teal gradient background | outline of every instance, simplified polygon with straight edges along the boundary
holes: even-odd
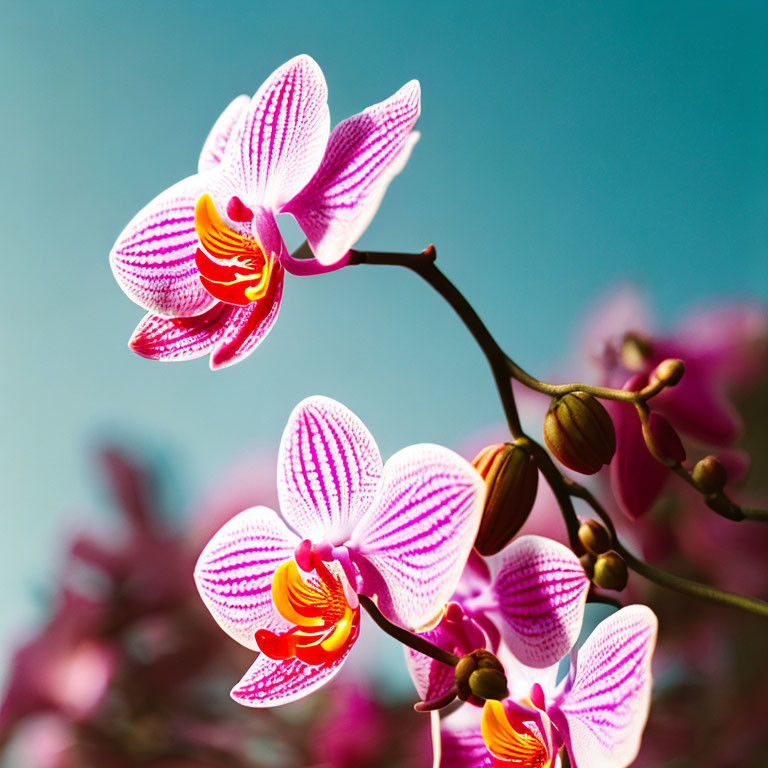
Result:
[[[315,392],[334,396],[365,420],[387,455],[410,443],[432,441],[455,446],[501,416],[486,364],[459,322],[424,283],[401,269],[360,267],[317,278],[288,278],[281,317],[263,346],[242,365],[212,374],[205,360],[166,366],[130,354],[125,342],[143,313],[124,296],[110,275],[107,254],[118,233],[139,208],[172,183],[194,171],[202,142],[217,115],[237,93],[253,93],[274,68],[297,53],[309,52],[326,72],[333,123],[387,96],[414,76],[423,84],[422,139],[360,244],[376,250],[416,250],[434,241],[442,268],[464,292],[505,347],[527,368],[547,375],[563,357],[588,306],[612,287],[631,280],[650,294],[664,323],[688,309],[726,296],[768,298],[768,5],[761,2],[489,2],[285,3],[241,2],[31,2],[4,3],[0,36],[3,117],[0,124],[0,208],[2,239],[3,314],[0,420],[2,432],[1,645],[6,646],[34,617],[35,595],[47,583],[65,534],[102,505],[90,460],[99,439],[117,436],[169,458],[175,466],[180,500],[192,500],[235,460],[255,447],[275,448],[288,415],[297,401]]]

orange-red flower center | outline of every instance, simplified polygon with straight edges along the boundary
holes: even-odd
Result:
[[[316,575],[304,580],[295,562],[291,560],[280,565],[274,576],[272,584],[272,599],[279,613],[294,626],[285,632],[277,633],[267,630],[257,630],[255,638],[260,650],[272,659],[280,660],[295,657],[308,664],[315,665],[329,664],[343,656],[358,637],[360,622],[360,606],[353,608],[348,603],[341,580],[330,572],[322,562],[315,562]]]
[[[267,254],[256,239],[243,236],[229,228],[220,217],[210,196],[206,194],[198,200],[195,211],[195,228],[201,246],[197,249],[195,258],[201,281],[208,292],[215,298],[230,304],[243,306],[266,297],[273,289],[282,270],[274,253]]]
[[[518,722],[515,728],[508,718],[503,705],[500,701],[487,700],[483,709],[481,729],[484,743],[498,765],[507,764],[521,768],[549,768],[552,764],[550,752],[543,740],[529,728]]]

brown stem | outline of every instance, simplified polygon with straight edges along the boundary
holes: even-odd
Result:
[[[459,661],[459,657],[443,649],[424,638],[392,623],[384,616],[370,597],[360,594],[359,599],[360,603],[374,621],[383,631],[403,644],[442,663],[455,667]]]
[[[619,541],[615,528],[606,511],[588,491],[564,476],[541,445],[524,434],[520,424],[509,376],[510,372],[524,373],[503,351],[467,300],[446,276],[435,266],[436,250],[430,245],[425,251],[415,254],[352,251],[349,264],[374,264],[404,266],[417,273],[442,295],[462,320],[481,348],[492,370],[510,430],[515,439],[526,439],[541,471],[554,493],[567,526],[572,548],[578,548],[578,522],[571,496],[579,496],[588,502],[607,525],[612,535],[615,550],[623,556],[628,566],[649,580],[677,591],[735,607],[768,618],[768,603],[755,599],[732,594],[667,573],[645,563],[627,551]],[[634,400],[644,428],[650,436],[648,425],[648,409],[641,397]],[[665,464],[675,464],[661,457]],[[538,381],[525,374],[532,382]],[[400,632],[406,631],[390,625]]]

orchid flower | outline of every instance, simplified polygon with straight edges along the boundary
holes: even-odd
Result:
[[[424,633],[428,640],[460,657],[478,649],[498,650],[502,641],[523,664],[540,669],[555,664],[566,655],[579,636],[590,583],[578,559],[571,550],[559,543],[540,536],[523,536],[516,539],[501,552],[484,560],[474,552],[469,559],[459,585],[436,627]],[[423,702],[438,701],[454,687],[454,670],[449,666],[410,649],[406,649],[406,656],[413,681]]]
[[[325,397],[311,397],[296,406],[282,437],[278,458],[278,492],[281,514],[262,506],[243,511],[222,527],[203,550],[195,570],[195,579],[203,601],[222,628],[242,644],[262,653],[231,693],[238,703],[255,707],[273,706],[303,697],[335,675],[359,636],[361,612],[357,594],[373,597],[386,618],[408,628],[417,628],[435,619],[455,589],[477,533],[485,494],[483,481],[469,462],[446,448],[425,444],[404,448],[383,464],[376,443],[362,422],[342,405]]]
[[[215,123],[203,147],[197,173],[170,187],[140,211],[121,234],[109,255],[113,273],[126,294],[148,312],[134,332],[129,347],[146,358],[169,361],[189,360],[209,353],[213,370],[236,363],[252,352],[270,330],[279,312],[285,271],[300,275],[316,274],[346,265],[349,250],[371,221],[391,180],[404,166],[419,135],[411,131],[421,111],[419,82],[411,81],[385,101],[341,122],[331,133],[325,77],[314,60],[302,54],[277,69],[251,99],[244,95],[232,101]],[[293,214],[304,232],[315,257],[299,260],[289,255],[276,223],[277,214]]]
[[[598,307],[585,332],[586,351],[599,370],[602,385],[630,390],[640,389],[648,383],[657,365],[665,359],[674,358],[684,361],[686,371],[680,383],[663,391],[651,401],[652,414],[650,426],[656,443],[668,458],[683,461],[685,450],[675,430],[697,442],[706,443],[721,449],[729,446],[738,438],[742,427],[740,417],[728,395],[760,376],[768,360],[768,314],[764,307],[749,304],[712,309],[694,316],[673,333],[664,336],[653,332],[648,309],[634,291],[625,289],[613,295]],[[617,448],[611,467],[611,483],[620,506],[634,520],[649,510],[658,497],[669,474],[668,469],[649,454],[634,407],[627,403],[605,402],[616,428]],[[611,336],[606,336],[605,328],[611,329]]]
[[[579,651],[573,655],[570,675],[558,686],[554,685],[555,666],[537,676],[535,671],[504,661],[513,696],[501,702],[487,700],[482,711],[466,705],[442,721],[442,768],[502,768],[507,765],[528,768],[553,768],[559,764],[559,750],[565,746],[573,768],[624,768],[632,763],[638,752],[650,705],[651,683],[651,662],[657,634],[657,618],[646,606],[634,605],[622,609],[600,623]]]

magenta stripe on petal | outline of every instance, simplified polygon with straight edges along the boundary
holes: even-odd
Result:
[[[310,666],[295,658],[282,661],[275,661],[263,654],[259,656],[243,678],[231,691],[232,699],[245,706],[260,708],[281,705],[303,698],[319,688],[335,676],[349,653],[348,649],[342,656],[329,665]]]
[[[652,611],[644,606],[637,605],[624,608],[600,623],[577,654],[575,675],[548,711],[565,740],[574,768],[623,768],[630,765],[637,755],[649,710],[652,681],[651,662],[657,634],[657,620]]]
[[[303,55],[290,60],[271,75],[254,96],[235,129],[226,151],[223,163],[227,174],[233,175],[251,203],[262,205],[276,211],[305,186],[319,166],[330,133],[330,119],[327,103],[327,88],[321,70],[311,57]]]
[[[411,132],[420,114],[420,87],[416,80],[408,83],[391,97],[340,123],[331,134],[320,168],[305,189],[285,206],[284,211],[294,215],[305,233],[318,261],[322,264],[332,264],[343,258],[371,221],[391,180],[403,169],[418,135]]]
[[[201,173],[211,169],[220,164],[224,156],[226,147],[233,130],[250,104],[250,98],[244,94],[235,98],[225,109],[215,123],[205,142],[199,159],[198,170]]]
[[[118,238],[110,254],[110,262],[114,276],[120,286],[133,301],[154,314],[164,316],[191,316],[203,313],[214,304],[215,300],[202,286],[194,259],[198,241],[194,226],[194,209],[197,201],[204,191],[204,177],[196,175],[181,181],[158,196],[134,217]]]
[[[482,709],[465,703],[455,712],[441,720],[441,755],[440,768],[492,768],[497,765],[486,748],[481,731]],[[513,764],[507,762],[508,768],[513,768]]]
[[[160,317],[150,313],[145,316],[134,331],[129,343],[130,348],[140,356],[155,360],[168,361],[178,361],[195,359],[209,353],[222,335],[231,315],[233,307],[221,303],[217,303],[204,314],[186,318],[174,318]]]
[[[398,452],[385,465],[379,490],[370,509],[354,531],[352,543],[364,580],[363,593],[377,596],[381,610],[392,620],[408,627],[420,627],[436,617],[455,590],[476,536],[485,493],[484,483],[472,465],[454,452],[439,446],[424,444],[409,447]]]
[[[577,639],[581,629],[589,582],[579,561],[570,549],[557,542],[538,536],[524,536],[515,540],[504,550],[490,560],[492,572],[492,590],[498,606],[499,622],[503,638],[520,662],[528,666],[542,668],[554,664],[567,654]]]
[[[224,630],[240,643],[255,650],[259,649],[254,638],[256,629],[272,625],[276,615],[271,596],[272,579],[278,566],[292,557],[299,540],[288,528],[276,512],[265,507],[254,507],[235,516],[214,535],[199,557],[194,575],[201,597],[215,619]]]
[[[228,320],[212,351],[210,362],[211,369],[215,370],[229,366],[241,361],[255,350],[268,334],[277,319],[281,305],[284,276],[282,269],[277,268],[272,277],[274,285],[265,296],[244,306],[231,306]]]
[[[281,509],[286,519],[301,535],[318,543],[327,539],[339,539],[334,543],[342,543],[371,504],[381,476],[382,461],[374,439],[358,417],[341,404],[329,398],[317,396],[302,401],[292,412],[282,438],[278,461],[278,487]]]

